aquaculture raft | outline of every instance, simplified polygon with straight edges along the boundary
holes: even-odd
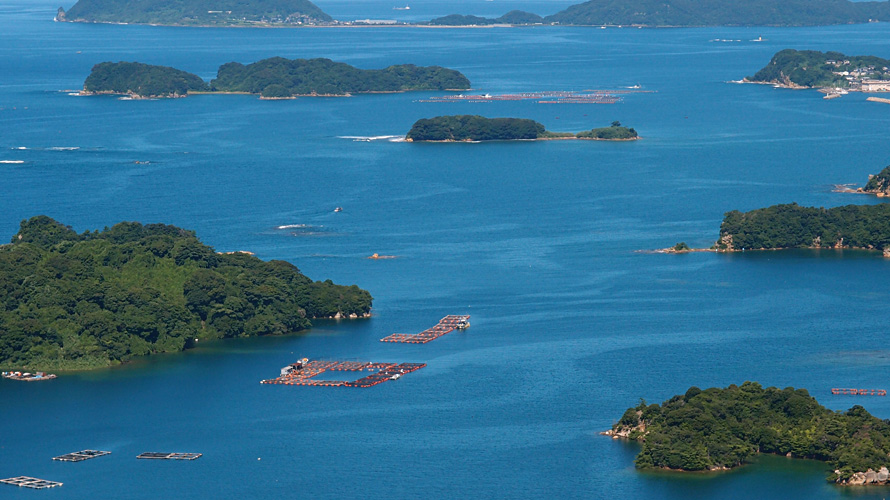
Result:
[[[451,332],[456,329],[461,330],[469,327],[469,315],[448,315],[441,319],[438,324],[422,332],[415,334],[411,334],[395,333],[380,340],[383,342],[414,343],[426,343]]]
[[[5,479],[0,479],[0,482],[15,486],[17,486],[35,489],[43,489],[61,486],[64,483],[23,476]]]
[[[110,454],[110,451],[88,450],[81,450],[83,451],[74,452],[55,457],[52,459],[57,461],[76,462],[82,461]]]
[[[146,452],[135,457],[138,459],[152,459],[175,460],[194,460],[201,457],[202,453],[177,453],[155,452]]]
[[[313,386],[350,387],[367,388],[391,380],[395,380],[406,374],[427,366],[423,363],[376,363],[372,362],[303,360],[283,368],[279,377],[274,379],[262,380],[261,384]],[[370,371],[373,373],[354,381],[316,380],[314,377],[327,371],[348,371],[353,372]]]

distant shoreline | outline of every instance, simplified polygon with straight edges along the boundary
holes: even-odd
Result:
[[[635,141],[641,139],[641,136],[630,138],[612,139],[567,136],[563,137],[547,137],[528,139],[506,139],[484,140],[457,140],[453,139],[441,140],[414,140],[407,137],[404,142],[413,143],[464,143],[503,142],[525,142],[548,141],[569,140],[592,141],[621,142]]]

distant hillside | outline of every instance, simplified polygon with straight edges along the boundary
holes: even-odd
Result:
[[[175,25],[240,25],[263,24],[313,24],[331,22],[332,18],[308,0],[139,0],[80,0],[66,12],[60,7],[58,21],[84,22],[129,23]]]
[[[480,26],[498,24],[522,25],[542,23],[544,18],[535,14],[518,10],[513,10],[498,18],[487,18],[478,16],[454,14],[438,18],[433,19],[427,23],[431,25],[454,26]]]
[[[631,0],[620,2],[609,0],[592,0],[571,7],[545,18],[545,22],[578,25],[633,25],[656,26],[798,26],[848,24],[890,19],[888,2],[850,2],[845,0]]]

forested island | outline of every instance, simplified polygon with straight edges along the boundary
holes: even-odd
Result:
[[[194,92],[242,93],[257,94],[265,98],[291,98],[297,96],[326,95],[348,95],[354,93],[397,92],[415,90],[467,90],[470,86],[469,80],[458,71],[437,66],[420,67],[413,65],[396,65],[377,70],[365,70],[328,59],[290,59],[274,57],[246,65],[232,61],[219,67],[217,78],[208,83],[196,75],[170,67],[150,65],[136,62],[105,62],[95,65],[84,83],[84,94],[125,94],[135,97],[182,97]]]
[[[874,194],[880,197],[890,196],[890,166],[886,166],[882,171],[877,174],[869,176],[869,180],[864,187],[857,189],[861,192],[870,194]]]
[[[544,18],[536,14],[518,10],[513,10],[498,18],[487,18],[478,16],[454,14],[433,19],[427,23],[434,26],[483,26],[500,24],[503,25],[531,25],[544,23]]]
[[[406,140],[413,142],[462,142],[525,140],[569,139],[616,140],[634,140],[639,137],[634,129],[621,126],[620,122],[613,122],[611,126],[575,133],[547,131],[543,125],[531,119],[509,118],[488,118],[476,115],[451,115],[418,120],[407,133]]]
[[[543,18],[542,22],[546,24],[601,26],[691,27],[698,26],[804,26],[866,23],[890,18],[890,5],[886,2],[852,2],[845,0],[754,0],[743,2],[732,0],[632,0],[625,2],[616,2],[609,0],[593,0],[571,6],[557,13]],[[446,19],[458,25],[470,23],[478,25],[498,24],[498,20],[482,18],[468,19],[475,17],[454,15],[433,20],[442,25]],[[534,14],[529,14],[516,24],[533,24],[540,21],[527,22]]]
[[[828,209],[802,206],[793,203],[777,205],[745,212],[733,211],[726,213],[720,227],[720,236],[715,245],[716,251],[731,251],[806,248],[838,248],[883,250],[886,255],[890,255],[890,204],[864,205],[848,205]]]
[[[755,382],[745,382],[741,386],[731,385],[725,388],[700,389],[693,387],[661,404],[648,405],[642,399],[639,405],[628,409],[612,429],[603,434],[641,441],[641,449],[634,462],[639,469],[657,468],[684,471],[724,470],[740,466],[760,452],[826,461],[834,472],[826,479],[843,484],[886,484],[890,475],[886,467],[890,461],[890,422],[874,417],[858,404],[845,412],[834,412],[819,404],[805,389],[763,387]]]
[[[169,225],[122,222],[110,228],[80,234],[45,215],[23,221],[12,242],[0,248],[0,368],[36,370],[87,369],[113,365],[150,353],[181,351],[197,340],[285,334],[310,328],[312,318],[362,317],[369,315],[373,297],[364,289],[308,279],[293,265],[281,260],[263,261],[244,252],[220,253],[199,241],[194,232]]]
[[[890,60],[872,56],[847,56],[840,52],[785,49],[775,54],[767,65],[752,76],[747,77],[742,81],[753,83],[766,83],[794,88],[839,88],[857,91],[867,91],[890,90]]]
[[[79,0],[67,11],[60,7],[56,17],[56,21],[67,22],[131,23],[139,24],[219,26],[310,25],[322,25],[331,23],[333,19],[309,0],[252,0],[248,2],[241,0],[182,0],[173,2],[169,0]]]

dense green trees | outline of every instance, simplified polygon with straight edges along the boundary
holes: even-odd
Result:
[[[890,166],[883,168],[883,170],[875,175],[871,176],[866,184],[863,188],[863,191],[873,193],[877,193],[890,194]]]
[[[94,22],[190,25],[241,25],[253,23],[275,23],[288,24],[329,22],[333,19],[309,0],[252,0],[248,2],[243,0],[141,0],[137,1],[125,0],[79,0],[67,12],[61,11],[59,20]]]
[[[580,25],[626,25],[667,26],[791,26],[865,23],[872,19],[886,19],[890,10],[886,2],[850,2],[846,0],[749,0],[742,2],[731,0],[635,0],[624,2],[616,2],[609,0],[592,0],[573,6],[545,18],[545,22],[552,23]]]
[[[507,118],[487,118],[476,115],[454,115],[452,116],[441,116],[428,119],[420,119],[413,125],[405,138],[415,141],[480,141],[503,140],[535,139],[545,133],[544,125],[529,119]]]
[[[84,83],[85,92],[120,93],[146,97],[151,96],[173,97],[186,95],[190,91],[246,92],[272,98],[281,98],[299,95],[341,95],[365,92],[394,92],[412,90],[461,90],[469,88],[470,81],[458,71],[437,66],[421,67],[410,65],[396,65],[377,70],[365,70],[327,59],[289,59],[274,57],[246,65],[234,61],[220,66],[217,77],[208,84],[195,75],[169,67],[126,62],[106,62],[95,65]]]
[[[417,120],[405,137],[412,141],[481,141],[504,140],[561,139],[575,138],[609,140],[625,140],[638,138],[635,130],[626,128],[616,121],[611,126],[578,133],[551,132],[546,130],[543,125],[530,119],[508,118],[488,118],[476,115],[452,115]]]
[[[832,474],[829,479],[848,479],[853,473],[871,468],[875,470],[890,463],[890,423],[872,416],[862,406],[855,406],[846,412],[834,412],[820,405],[805,389],[762,387],[756,382],[746,382],[740,386],[732,385],[724,389],[714,388],[703,390],[693,387],[683,395],[678,395],[661,404],[647,405],[644,400],[636,407],[628,409],[612,430],[628,433],[631,439],[640,439],[642,448],[635,461],[638,468],[669,468],[695,471],[739,466],[757,453],[790,454],[795,457],[816,459],[829,462],[833,470],[840,470],[840,475]]]
[[[793,49],[785,49],[775,54],[767,65],[753,76],[747,77],[747,81],[791,84],[807,87],[848,87],[849,83],[844,76],[836,73],[860,71],[865,71],[866,76],[879,79],[890,76],[890,72],[885,71],[884,68],[890,67],[890,60],[880,58],[873,56],[847,56],[838,52],[823,52],[808,50],[801,51]]]
[[[882,249],[890,247],[890,204],[870,205],[849,205],[827,209],[823,208],[805,207],[793,203],[772,206],[747,212],[732,211],[725,214],[720,230],[720,239],[716,244],[718,250],[801,248],[853,248]]]
[[[185,96],[190,91],[206,91],[209,87],[201,78],[196,75],[170,67],[151,65],[135,62],[103,62],[93,66],[91,73],[84,82],[84,91],[89,92],[105,92],[136,95],[147,97],[166,97]]]
[[[623,127],[619,121],[613,121],[610,127],[596,128],[591,130],[578,133],[575,137],[582,138],[608,140],[627,140],[639,138],[637,132],[632,128]]]
[[[470,81],[458,71],[436,66],[422,67],[411,65],[397,65],[377,70],[364,70],[328,59],[290,59],[274,57],[246,65],[235,62],[224,64],[219,68],[217,78],[211,81],[210,86],[214,91],[245,92],[266,95],[269,85],[280,85],[286,88],[289,95],[306,95],[313,94],[336,95],[365,92],[393,92],[411,90],[427,90],[468,89]]]
[[[219,254],[196,238],[193,232],[167,225],[124,222],[103,230],[80,234],[48,217],[39,216],[23,222],[11,244],[0,247],[0,368],[40,369],[90,368],[104,366],[153,352],[176,351],[187,347],[190,340],[290,333],[310,327],[310,318],[368,314],[372,299],[369,293],[355,286],[339,286],[329,281],[313,282],[291,264],[283,261],[263,261],[247,254]]]

